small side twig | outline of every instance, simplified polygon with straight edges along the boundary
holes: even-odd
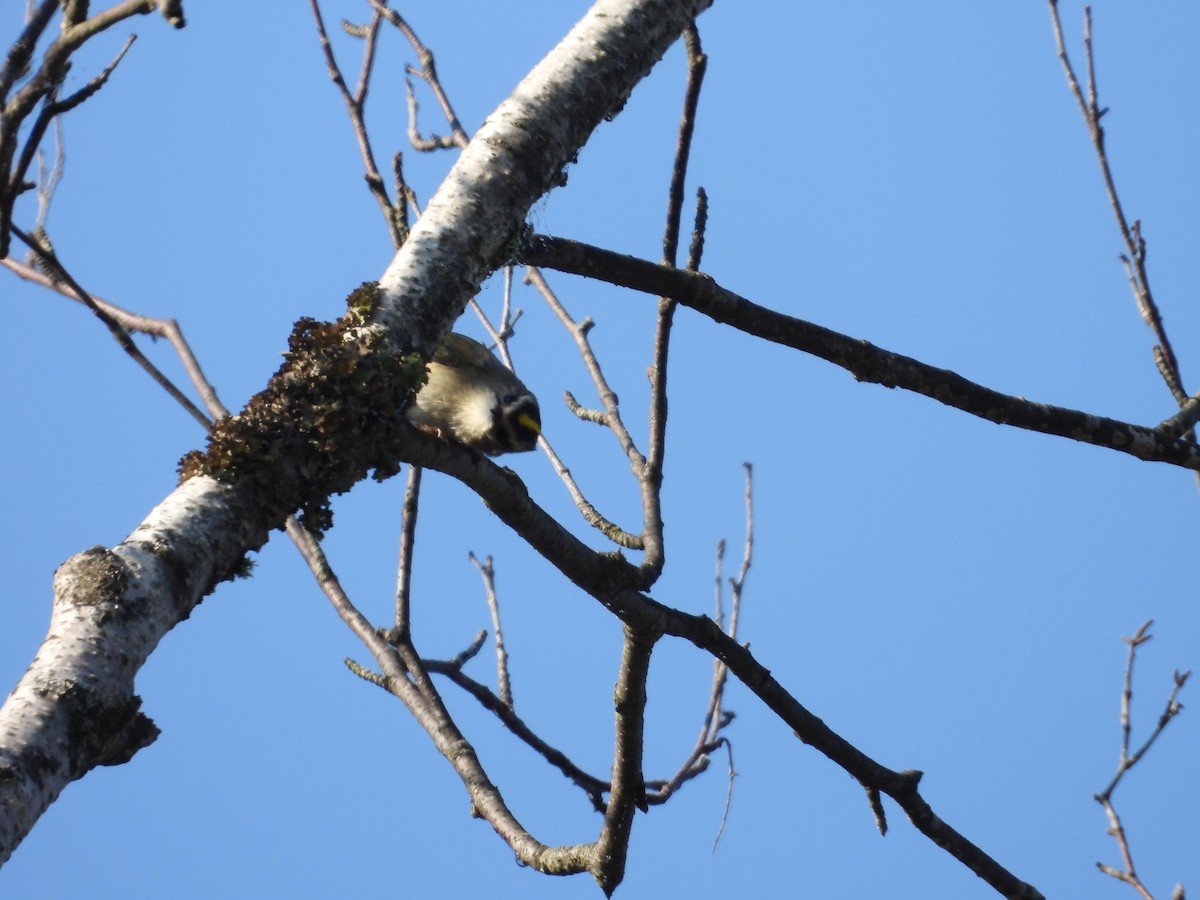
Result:
[[[211,425],[211,420],[159,369],[143,354],[133,341],[129,330],[110,313],[110,304],[99,304],[67,271],[56,255],[46,244],[35,239],[16,226],[10,225],[10,231],[28,247],[40,264],[43,272],[27,272],[27,267],[8,259],[0,261],[10,269],[28,280],[42,282],[88,307],[105,326],[124,351],[159,385],[207,430]],[[203,384],[207,385],[197,365],[194,370]],[[215,396],[211,394],[212,403],[223,410]],[[181,336],[177,335],[181,347],[185,345]],[[195,361],[188,351],[187,355],[194,365]]]
[[[1178,439],[1191,432],[1194,427],[1200,420],[1200,392],[1192,396],[1182,407],[1179,413],[1161,422],[1154,430],[1171,439]]]
[[[66,157],[61,118],[55,118],[54,126],[55,160],[53,166],[47,166],[44,148],[38,149],[38,163],[37,214],[33,231],[35,235],[44,233],[51,202],[64,171]]]
[[[723,710],[724,692],[728,679],[728,668],[721,660],[715,658],[710,696],[700,732],[692,751],[671,779],[661,786],[649,800],[653,803],[663,803],[686,782],[707,768],[709,755],[722,746],[726,747],[729,763],[726,802],[714,844],[714,851],[724,830],[731,807],[735,772],[733,764],[732,742],[722,734],[735,718],[734,712]],[[714,583],[715,624],[732,639],[736,640],[744,588],[753,558],[754,532],[753,475],[751,463],[744,463],[745,477],[744,499],[746,522],[742,561],[737,575],[729,579],[731,603],[728,624],[725,619],[724,600],[725,580],[723,566],[726,545],[723,539],[718,542],[716,550],[716,567]]]
[[[191,383],[199,395],[208,413],[208,417],[197,413],[189,401],[181,405],[207,429],[211,419],[222,418],[230,414],[206,376],[175,319],[160,319],[134,313],[85,291],[84,297],[89,298],[90,304],[78,294],[70,285],[26,263],[7,258],[0,263],[21,278],[54,291],[91,309],[92,305],[106,316],[127,332],[139,332],[167,340],[177,355]],[[125,345],[118,339],[123,349]]]
[[[344,27],[345,32],[363,39],[363,55],[359,77],[355,90],[351,92],[336,60],[325,26],[318,0],[310,0],[315,26],[330,78],[343,98],[364,166],[366,184],[384,216],[394,247],[400,248],[408,232],[405,205],[408,199],[398,191],[395,203],[390,198],[376,163],[365,120],[365,106],[376,54],[378,34],[383,15],[377,10],[369,24],[358,28]],[[394,172],[398,182],[403,182],[397,159]]]
[[[371,0],[372,7],[404,35],[416,53],[420,64],[420,70],[411,66],[405,67],[408,74],[421,79],[429,85],[443,112],[451,129],[451,136],[443,137],[432,134],[427,138],[421,136],[417,124],[417,105],[411,82],[406,80],[409,114],[409,137],[414,148],[423,151],[466,147],[470,139],[460,123],[438,78],[434,56],[428,47],[421,42],[413,30],[401,16],[381,0]]]
[[[499,325],[494,325],[474,296],[468,303],[475,313],[494,344],[505,366],[511,371],[515,372],[515,367],[507,344],[515,332],[515,325],[522,315],[522,311],[518,308],[514,313],[512,307],[512,284],[513,270],[511,265],[505,267],[503,300]]]
[[[1102,806],[1109,822],[1108,832],[1116,841],[1124,869],[1097,862],[1097,868],[1103,873],[1130,885],[1146,900],[1153,900],[1152,895],[1137,873],[1127,833],[1112,800],[1112,795],[1125,776],[1144,756],[1154,744],[1168,724],[1183,708],[1177,697],[1192,673],[1175,671],[1173,688],[1164,711],[1146,741],[1135,751],[1131,752],[1132,723],[1133,673],[1138,648],[1153,638],[1149,631],[1154,621],[1150,620],[1142,625],[1133,636],[1121,638],[1129,647],[1121,700],[1120,722],[1122,734],[1120,758],[1116,773],[1104,790],[1094,795],[1094,799]],[[1177,896],[1183,889],[1176,887]]]
[[[422,471],[420,466],[412,465],[409,470],[402,509],[395,608],[395,635],[389,635],[389,641],[394,643],[398,640],[406,640],[410,634],[411,616],[410,602],[413,552],[415,543],[415,531],[419,508],[419,501]]]
[[[470,561],[479,571],[484,584],[486,598],[492,620],[496,658],[498,690],[501,701],[511,709],[515,708],[512,693],[508,664],[508,656],[504,643],[499,610],[499,603],[495,589],[495,574],[492,557],[488,555],[482,562],[470,551],[468,557]]]
[[[1120,257],[1132,289],[1140,315],[1153,332],[1158,343],[1153,350],[1156,365],[1176,401],[1182,406],[1190,399],[1183,386],[1178,362],[1150,288],[1146,265],[1146,245],[1140,220],[1129,221],[1120,200],[1106,150],[1104,129],[1100,121],[1109,110],[1099,106],[1092,38],[1091,6],[1085,6],[1083,39],[1087,74],[1086,97],[1067,52],[1057,0],[1048,0],[1058,56],[1062,64],[1068,85],[1084,117],[1100,168],[1105,188],[1125,249]]]
[[[641,535],[631,533],[609,520],[599,512],[584,495],[569,468],[559,456],[548,439],[543,435],[540,439],[540,445],[558,475],[566,487],[574,503],[586,522],[618,546],[628,549],[640,550],[644,547]],[[604,424],[604,414],[598,411],[588,411],[579,406],[568,391],[565,398],[569,409],[581,418]]]
[[[528,267],[525,280],[536,288],[573,338],[586,368],[595,386],[604,411],[604,425],[611,430],[630,461],[635,473],[645,467],[645,459],[635,444],[620,415],[618,396],[609,385],[590,343],[589,334],[595,324],[589,317],[579,322],[573,318],[536,267]]]
[[[477,656],[487,638],[487,629],[480,629],[476,634],[471,643],[447,662],[448,666],[460,672],[470,660]],[[434,673],[435,669],[429,661],[425,661],[427,669]]]
[[[591,318],[578,322],[573,319],[537,267],[527,267],[525,281],[536,288],[573,337],[605,407],[603,411],[589,410],[581,406],[568,391],[564,396],[568,409],[579,418],[609,427],[617,438],[635,470],[646,463],[634,444],[620,417],[618,397],[608,385],[586,335],[594,325]],[[541,445],[585,520],[619,546],[631,549],[644,549],[643,537],[621,528],[601,514],[586,498],[570,471],[543,436]]]
[[[14,83],[28,71],[38,43],[59,5],[59,0],[43,0],[36,9],[27,9],[25,26],[21,33],[11,45],[0,68],[0,97],[7,97]]]

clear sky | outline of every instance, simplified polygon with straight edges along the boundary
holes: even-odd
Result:
[[[741,553],[743,460],[754,463],[757,541],[740,636],[804,705],[885,766],[925,771],[922,790],[938,814],[1050,897],[1132,897],[1094,867],[1120,861],[1093,793],[1108,783],[1119,755],[1118,705],[1126,636],[1151,617],[1157,624],[1136,668],[1134,734],[1144,737],[1166,703],[1173,669],[1200,668],[1200,616],[1194,584],[1200,498],[1191,474],[1093,447],[1000,427],[916,396],[861,383],[823,362],[750,339],[683,309],[677,318],[665,494],[669,568],[653,596],[690,611],[710,611],[716,540]],[[1083,123],[1063,80],[1044,3],[795,4],[717,2],[699,23],[710,62],[688,183],[711,196],[704,271],[755,301],[948,369],[1007,393],[1151,425],[1174,413],[1117,257],[1121,249]],[[397,702],[346,672],[342,657],[370,660],[332,612],[287,541],[273,536],[250,580],[223,586],[161,643],[136,685],[163,736],[127,766],[96,771],[67,789],[0,874],[0,895],[16,897],[598,897],[589,878],[551,879],[522,868],[486,824],[471,819],[462,785]],[[66,120],[67,167],[48,226],[72,274],[97,295],[142,313],[177,318],[225,403],[236,409],[270,377],[296,317],[336,318],[350,289],[383,273],[391,248],[304,5],[224,2],[188,4],[188,28],[176,33],[154,16],[132,23],[140,37],[105,90]],[[0,350],[8,396],[1,559],[9,589],[0,611],[0,681],[14,685],[36,652],[48,620],[52,571],[74,552],[121,541],[175,484],[175,463],[203,434],[77,304],[4,276]],[[861,789],[736,686],[729,690],[736,776],[730,817],[714,854],[727,786],[724,758],[666,807],[637,818],[623,896],[995,897],[981,881],[918,834],[889,801],[890,834],[878,836]],[[530,725],[597,775],[609,765],[620,628],[518,541],[461,485],[428,475],[419,530],[414,629],[423,653],[449,658],[490,622],[469,552],[495,557],[518,710]],[[1094,42],[1112,162],[1128,212],[1145,223],[1151,282],[1192,391],[1200,366],[1197,7],[1179,0],[1137,5],[1096,0]],[[534,207],[532,227],[657,260],[684,73],[677,47],[569,168],[569,184]],[[429,46],[465,128],[473,130],[588,7],[586,2],[473,3],[397,5]],[[1200,891],[1200,717],[1188,708],[1117,793],[1141,876],[1164,898],[1177,880]],[[568,335],[529,289],[513,350],[523,378],[541,398],[546,431],[607,516],[637,531],[638,499],[616,441],[563,408],[562,391],[595,402]],[[516,814],[546,843],[589,841],[600,825],[581,796],[447,686],[454,710]],[[383,626],[391,608],[402,478],[340,497],[326,550],[359,608]],[[636,439],[643,442],[653,300],[569,277],[549,277],[575,316],[595,318],[594,341]],[[646,772],[667,776],[692,745],[707,696],[711,664],[689,646],[664,644],[653,655]],[[387,33],[368,116],[381,162],[405,141],[401,67],[412,51]],[[588,535],[545,458],[531,454],[507,460],[544,507]],[[67,88],[79,87],[118,51],[127,27],[99,39],[74,66]],[[423,202],[452,159],[405,150],[406,167]],[[325,2],[327,22],[364,19],[365,2]],[[1081,5],[1062,0],[1069,40],[1079,47]],[[422,126],[445,133],[431,95],[422,92]],[[356,76],[356,44],[337,32],[339,60]],[[20,28],[20,3],[0,14],[5,45]],[[494,312],[502,296],[496,279],[480,298]],[[167,346],[144,347],[174,373]],[[468,671],[483,681],[494,676],[482,657]]]

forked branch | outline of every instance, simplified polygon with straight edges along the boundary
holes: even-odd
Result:
[[[1095,865],[1101,872],[1129,885],[1145,900],[1153,900],[1153,896],[1137,873],[1126,829],[1112,801],[1113,794],[1126,775],[1145,755],[1156,742],[1172,719],[1184,709],[1177,698],[1192,673],[1175,671],[1173,678],[1174,684],[1165,708],[1152,731],[1140,748],[1131,753],[1133,678],[1134,666],[1138,649],[1153,638],[1149,631],[1153,620],[1144,623],[1133,636],[1122,638],[1129,647],[1121,701],[1121,753],[1116,773],[1104,790],[1094,795],[1094,799],[1103,807],[1109,823],[1108,831],[1116,842],[1123,864],[1121,869],[1099,862]],[[1183,889],[1177,885],[1174,896],[1182,897]]]

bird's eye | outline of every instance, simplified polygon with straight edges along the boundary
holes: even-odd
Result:
[[[520,395],[512,393],[509,393],[502,398],[502,403],[507,406],[516,403]]]

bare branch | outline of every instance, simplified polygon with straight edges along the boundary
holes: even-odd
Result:
[[[1124,777],[1144,756],[1154,744],[1167,725],[1183,709],[1177,698],[1190,676],[1190,672],[1174,672],[1174,686],[1164,711],[1150,735],[1137,751],[1130,753],[1132,725],[1133,672],[1138,648],[1153,639],[1148,629],[1154,624],[1149,619],[1130,637],[1121,638],[1129,646],[1121,700],[1120,716],[1121,734],[1121,751],[1117,771],[1107,787],[1093,797],[1104,809],[1109,822],[1108,833],[1114,837],[1125,868],[1119,869],[1097,862],[1097,868],[1103,873],[1130,885],[1146,900],[1154,899],[1138,875],[1134,863],[1127,833],[1112,800],[1113,793]]]
[[[635,809],[646,809],[645,787],[642,758],[645,708],[647,699],[646,688],[651,652],[659,635],[643,633],[627,625],[619,673],[614,693],[616,712],[616,746],[614,752],[612,786],[603,826],[596,845],[598,864],[594,874],[602,890],[610,896],[623,877]]]
[[[514,326],[523,313],[518,309],[514,314],[512,308],[512,284],[513,270],[511,265],[504,267],[504,285],[503,300],[499,325],[493,325],[479,303],[477,297],[471,299],[469,305],[473,310],[490,337],[505,366],[511,371],[516,371],[508,346],[509,339],[514,336]]]
[[[1156,365],[1175,399],[1182,407],[1188,401],[1173,348],[1166,334],[1162,319],[1150,288],[1146,266],[1146,244],[1139,219],[1129,223],[1119,198],[1105,147],[1105,135],[1101,120],[1108,110],[1099,106],[1092,38],[1091,6],[1084,6],[1084,42],[1087,72],[1087,93],[1085,97],[1067,52],[1056,0],[1048,0],[1058,54],[1069,86],[1087,125],[1109,200],[1125,249],[1121,257],[1141,316],[1153,332],[1158,343],[1154,349]]]
[[[44,236],[51,201],[64,172],[65,160],[65,150],[61,119],[55,118],[54,125],[55,160],[53,166],[47,168],[44,148],[38,148],[38,163],[37,214],[32,234],[40,236]]]
[[[46,130],[55,116],[76,106],[94,94],[104,83],[124,52],[99,76],[91,80],[84,88],[60,104],[56,96],[68,72],[71,55],[91,38],[129,17],[154,11],[160,4],[152,0],[126,0],[81,21],[79,16],[86,12],[86,4],[68,4],[60,34],[45,48],[40,64],[33,70],[32,61],[36,46],[58,4],[44,1],[31,15],[22,34],[13,45],[0,68],[0,259],[8,255],[14,204],[19,196],[32,186],[26,182],[26,174],[35,157]],[[174,26],[181,28],[184,24],[179,3],[163,4],[163,12]],[[43,110],[22,140],[21,133],[25,121],[40,102]],[[27,75],[24,84],[9,97],[15,83]],[[18,145],[23,139],[25,143],[18,156]]]
[[[1200,392],[1190,398],[1182,407],[1179,413],[1165,420],[1155,427],[1155,431],[1164,435],[1180,438],[1190,434],[1193,428],[1200,420]]]
[[[422,660],[430,673],[443,675],[471,695],[486,709],[494,714],[509,732],[543,757],[573,783],[584,791],[593,809],[598,812],[604,812],[606,805],[603,795],[611,789],[610,783],[585,772],[573,763],[565,754],[542,739],[518,716],[512,708],[488,688],[464,674],[459,660],[464,654],[460,654],[453,661],[447,662]],[[480,632],[477,649],[486,638],[486,632]]]
[[[588,870],[592,855],[591,845],[551,848],[533,839],[513,816],[486,775],[472,747],[455,725],[428,676],[425,665],[406,638],[393,647],[358,611],[343,590],[314,536],[290,516],[285,529],[301,552],[337,613],[366,646],[382,669],[382,674],[371,673],[360,665],[347,663],[353,672],[387,690],[401,700],[461,777],[470,794],[474,811],[488,820],[527,865],[551,874],[566,874]]]
[[[648,372],[651,387],[648,449],[645,464],[635,471],[642,493],[644,558],[642,564],[646,585],[653,584],[659,577],[665,564],[661,494],[668,414],[667,381],[670,338],[676,305],[675,301],[666,297],[659,297],[652,362]],[[678,247],[683,194],[698,102],[708,59],[702,50],[698,31],[694,23],[683,33],[688,56],[688,74],[674,163],[668,194],[667,217],[663,245],[663,264],[675,266]],[[689,268],[696,269],[700,263],[698,259],[689,262]]]
[[[378,33],[381,22],[381,14],[376,12],[370,23],[361,30],[364,43],[360,75],[356,90],[352,94],[336,61],[317,0],[310,0],[318,37],[331,79],[343,98],[365,169],[365,179],[368,189],[376,200],[387,225],[394,247],[399,248],[407,234],[407,219],[404,213],[405,198],[399,195],[394,203],[389,197],[374,157],[365,121],[365,108],[376,51]],[[398,156],[395,169],[397,180],[401,180]]]
[[[106,327],[124,351],[206,429],[211,425],[211,420],[163,373],[137,348],[125,326],[110,314],[111,304],[101,305],[71,277],[51,249],[25,233],[16,226],[10,224],[9,228],[33,253],[47,272],[54,274],[40,275],[11,260],[0,260],[6,267],[29,280],[45,281],[65,295],[72,297],[89,308]],[[174,323],[169,324],[177,351],[186,349],[186,357],[181,351],[181,358],[195,366],[188,371],[203,384],[208,385]],[[210,387],[210,396],[214,406],[223,409]]]
[[[469,645],[445,663],[453,669],[461,671],[466,664],[477,656],[487,638],[487,629],[480,629],[476,634]],[[432,661],[424,661],[429,672],[434,672]]]
[[[1015,876],[935,813],[918,791],[921,773],[914,771],[892,771],[880,765],[828,728],[821,720],[806,709],[774,679],[770,672],[755,659],[748,649],[738,644],[709,619],[673,610],[655,609],[654,618],[662,624],[666,634],[683,637],[720,660],[786,724],[793,729],[800,740],[813,747],[845,770],[868,790],[885,793],[898,803],[918,830],[965,865],[1004,896],[1012,898],[1041,898],[1041,893]],[[633,610],[618,607],[618,614],[633,614]]]
[[[498,688],[501,701],[511,709],[515,708],[512,693],[508,665],[508,656],[504,643],[497,598],[495,589],[493,560],[489,556],[481,563],[473,553],[469,553],[468,558],[480,573],[484,583],[486,598],[492,620],[495,646]]]
[[[728,821],[729,814],[731,810],[734,782],[737,773],[734,766],[732,742],[727,740],[722,741],[727,753],[727,787],[726,798],[719,827],[713,842],[712,852],[715,853],[720,839],[723,834]]]
[[[126,40],[116,56],[100,73],[95,76],[82,88],[65,98],[54,103],[50,107],[53,115],[57,116],[70,111],[95,95],[107,82],[137,38],[137,34],[131,34]]]
[[[721,660],[714,658],[713,675],[708,703],[699,735],[691,752],[672,778],[647,799],[653,803],[664,803],[685,783],[704,771],[708,765],[708,756],[723,744],[728,748],[730,760],[730,779],[726,807],[726,817],[732,797],[732,746],[729,740],[720,735],[733,720],[734,714],[723,710],[724,691],[728,676],[728,668]],[[731,593],[731,616],[727,627],[724,620],[723,600],[724,588],[723,563],[726,541],[719,540],[716,548],[715,611],[714,622],[732,639],[736,640],[742,593],[752,557],[753,535],[752,473],[750,465],[745,463],[746,477],[745,499],[746,519],[746,533],[742,563],[738,577],[730,579]]]
[[[413,550],[415,543],[415,531],[419,508],[419,500],[422,470],[420,466],[409,467],[401,519],[401,534],[399,547],[396,597],[395,606],[395,636],[389,636],[389,642],[408,639],[411,621],[410,610],[410,600]]]
[[[417,54],[421,66],[419,70],[409,66],[407,70],[409,74],[422,79],[430,86],[451,128],[451,134],[448,138],[432,135],[428,138],[422,138],[417,127],[417,105],[411,82],[406,81],[406,87],[409,110],[409,137],[414,148],[424,151],[457,147],[464,150],[471,139],[462,127],[438,79],[433,53],[418,38],[406,21],[394,10],[381,0],[370,0],[374,9],[383,16],[407,38]]]
[[[645,463],[620,417],[617,395],[609,387],[587,337],[594,323],[589,319],[576,323],[536,267],[528,267],[525,281],[534,285],[573,337],[605,407],[605,411],[589,411],[580,406],[568,391],[564,396],[568,408],[579,417],[610,428],[620,443],[636,474]],[[586,521],[620,546],[632,549],[643,549],[643,537],[624,530],[599,513],[585,497],[567,466],[563,463],[543,435],[541,444]]]
[[[543,435],[538,442],[558,475],[566,487],[574,503],[586,522],[614,543],[627,549],[639,550],[643,548],[643,542],[640,535],[632,534],[604,517],[585,497],[570,470],[558,455],[547,438]],[[592,410],[593,417],[575,402],[573,397],[567,392],[566,401],[569,408],[582,418],[604,424],[604,413]]]
[[[52,123],[58,122],[60,116],[75,108],[98,92],[105,84],[136,39],[136,35],[130,35],[117,55],[102,72],[93,78],[82,88],[63,100],[57,99],[57,85],[48,93],[26,139],[19,158],[9,175],[10,183],[14,185],[23,182],[33,161],[39,151],[46,132]]]
[[[946,370],[880,348],[820,326],[762,307],[718,285],[708,276],[674,269],[562,238],[534,236],[519,253],[522,262],[602,280],[653,295],[669,296],[718,322],[736,327],[744,332],[822,358],[850,371],[857,380],[915,392],[989,421],[1097,445],[1149,461],[1163,462],[1200,472],[1200,448],[1193,442],[1147,427],[999,393]]]

